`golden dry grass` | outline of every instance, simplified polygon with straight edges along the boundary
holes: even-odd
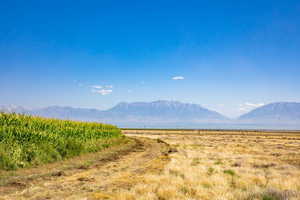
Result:
[[[114,148],[109,148],[106,153],[104,151],[93,154],[91,154],[89,158],[75,159],[65,162],[69,167],[59,166],[58,162],[55,166],[51,164],[35,169],[30,169],[33,173],[37,172],[39,176],[31,177],[28,169],[25,171],[21,170],[16,172],[17,176],[12,175],[7,177],[9,181],[3,182],[0,186],[0,200],[19,200],[23,199],[38,200],[51,199],[56,200],[69,199],[67,200],[100,199],[114,199],[117,197],[116,190],[121,188],[125,190],[128,190],[137,184],[143,183],[145,179],[143,175],[150,173],[159,174],[163,170],[165,165],[169,162],[168,153],[170,147],[166,144],[158,141],[145,138],[130,139],[130,144],[124,144]],[[56,167],[63,173],[57,173],[57,169],[50,167]],[[54,173],[47,172],[52,170]],[[86,161],[90,162],[85,165]],[[76,165],[71,168],[72,164]]]
[[[118,190],[117,199],[156,199],[161,200],[168,199],[172,200],[189,199],[204,199],[211,200],[215,199],[230,200],[253,200],[257,199],[268,200],[290,199],[295,200],[300,199],[300,135],[294,134],[290,135],[276,134],[262,134],[258,133],[246,134],[213,134],[191,135],[174,135],[170,134],[164,135],[139,135],[144,137],[159,138],[177,147],[179,153],[171,154],[171,161],[166,166],[162,174],[145,174],[142,182],[129,189],[122,189]]]
[[[78,172],[65,175],[40,182],[34,182],[30,187],[15,193],[11,193],[1,198],[8,199],[55,199],[96,200],[106,199],[115,200],[300,200],[300,133],[286,133],[236,132],[227,131],[176,134],[165,131],[162,135],[158,131],[153,134],[127,134],[131,136],[140,137],[143,142],[143,146],[135,151],[105,165],[82,169]],[[170,147],[163,145],[163,141],[172,145],[172,153],[168,154]],[[150,138],[155,140],[145,140],[144,137]]]

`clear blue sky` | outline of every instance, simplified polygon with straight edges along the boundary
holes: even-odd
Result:
[[[122,101],[176,100],[186,102],[197,103],[233,117],[263,103],[282,101],[300,101],[300,1],[292,0],[284,1],[280,0],[218,1],[191,1],[157,0],[117,1],[112,0],[58,1],[18,1],[13,0],[0,2],[0,105],[10,104],[34,107],[55,105],[106,109]]]

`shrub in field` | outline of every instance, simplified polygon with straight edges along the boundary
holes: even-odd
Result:
[[[15,169],[43,163],[47,163],[72,157],[82,154],[82,153],[93,152],[106,148],[123,139],[123,136],[120,130],[115,126],[97,123],[91,123],[70,121],[66,120],[48,119],[37,117],[15,114],[0,113],[0,169]]]
[[[235,171],[234,171],[230,169],[229,170],[225,170],[223,171],[225,175],[226,174],[227,174],[231,176],[231,186],[234,187],[235,187],[235,183],[234,178],[236,175]]]

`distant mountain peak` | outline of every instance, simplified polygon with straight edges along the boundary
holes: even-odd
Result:
[[[0,106],[0,112],[11,112],[20,113],[52,118],[69,119],[83,121],[94,121],[115,124],[124,127],[162,127],[175,128],[180,126],[184,128],[193,127],[201,128],[208,124],[214,124],[210,127],[226,127],[226,124],[238,125],[238,127],[261,127],[274,127],[279,128],[292,127],[298,129],[300,128],[300,103],[294,102],[280,102],[268,104],[255,109],[248,113],[243,115],[237,120],[230,120],[224,116],[214,111],[205,108],[198,104],[186,103],[182,103],[178,101],[158,100],[157,101],[147,102],[121,102],[112,108],[104,111],[103,110],[80,108],[75,108],[67,106],[50,106],[45,108],[31,109],[27,109],[20,106],[11,105],[9,106]]]
[[[31,109],[20,106],[14,105],[10,104],[12,105],[7,105],[3,106],[5,105],[0,105],[0,111],[12,113],[16,112],[14,113],[20,113],[26,110],[30,110]]]
[[[214,111],[209,110],[204,108],[197,104],[183,103],[177,101],[157,100],[159,101],[145,102],[135,102],[129,103],[123,102],[108,110],[108,112],[114,113],[115,116],[119,115],[124,116],[131,117],[135,117],[141,119],[147,119],[166,120],[170,120],[175,119],[178,121],[187,121],[185,120],[199,121],[204,120],[202,121],[217,120],[224,120],[227,118],[222,115]]]
[[[290,123],[298,121],[300,122],[300,103],[294,102],[274,102],[276,103],[271,103],[260,107],[253,110],[239,117],[239,120],[258,123],[258,122],[265,123]]]

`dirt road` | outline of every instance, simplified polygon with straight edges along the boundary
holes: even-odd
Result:
[[[47,199],[88,200],[104,199],[115,200],[236,200],[259,200],[263,199],[294,200],[300,200],[300,156],[299,152],[300,142],[300,134],[296,134],[235,131],[231,133],[225,132],[212,132],[200,134],[127,134],[132,142],[116,146],[114,150],[110,149],[89,155],[83,155],[83,163],[76,157],[73,162],[68,159],[69,167],[60,166],[56,163],[35,169],[30,169],[13,174],[7,179],[15,178],[16,180],[5,181],[0,171],[0,199],[18,199],[43,200]],[[28,175],[44,173],[50,171],[47,175],[33,177]],[[90,155],[95,162],[91,164],[87,162]],[[28,178],[17,178],[21,176],[26,177],[26,173]]]
[[[169,161],[168,156],[169,146],[161,141],[143,138],[135,139],[135,143],[129,151],[127,148],[126,152],[118,152],[123,155],[111,158],[101,159],[90,166],[82,166],[75,169],[64,170],[53,173],[51,175],[31,180],[30,178],[22,181],[17,181],[1,186],[0,193],[0,199],[10,200],[15,199],[21,200],[22,199],[38,200],[51,199],[57,200],[68,199],[76,200],[77,199],[84,199],[88,200],[97,199],[115,199],[114,194],[116,190],[129,188],[135,184],[135,181],[139,181],[139,176],[140,176],[146,173],[158,173],[162,170],[164,165]]]

